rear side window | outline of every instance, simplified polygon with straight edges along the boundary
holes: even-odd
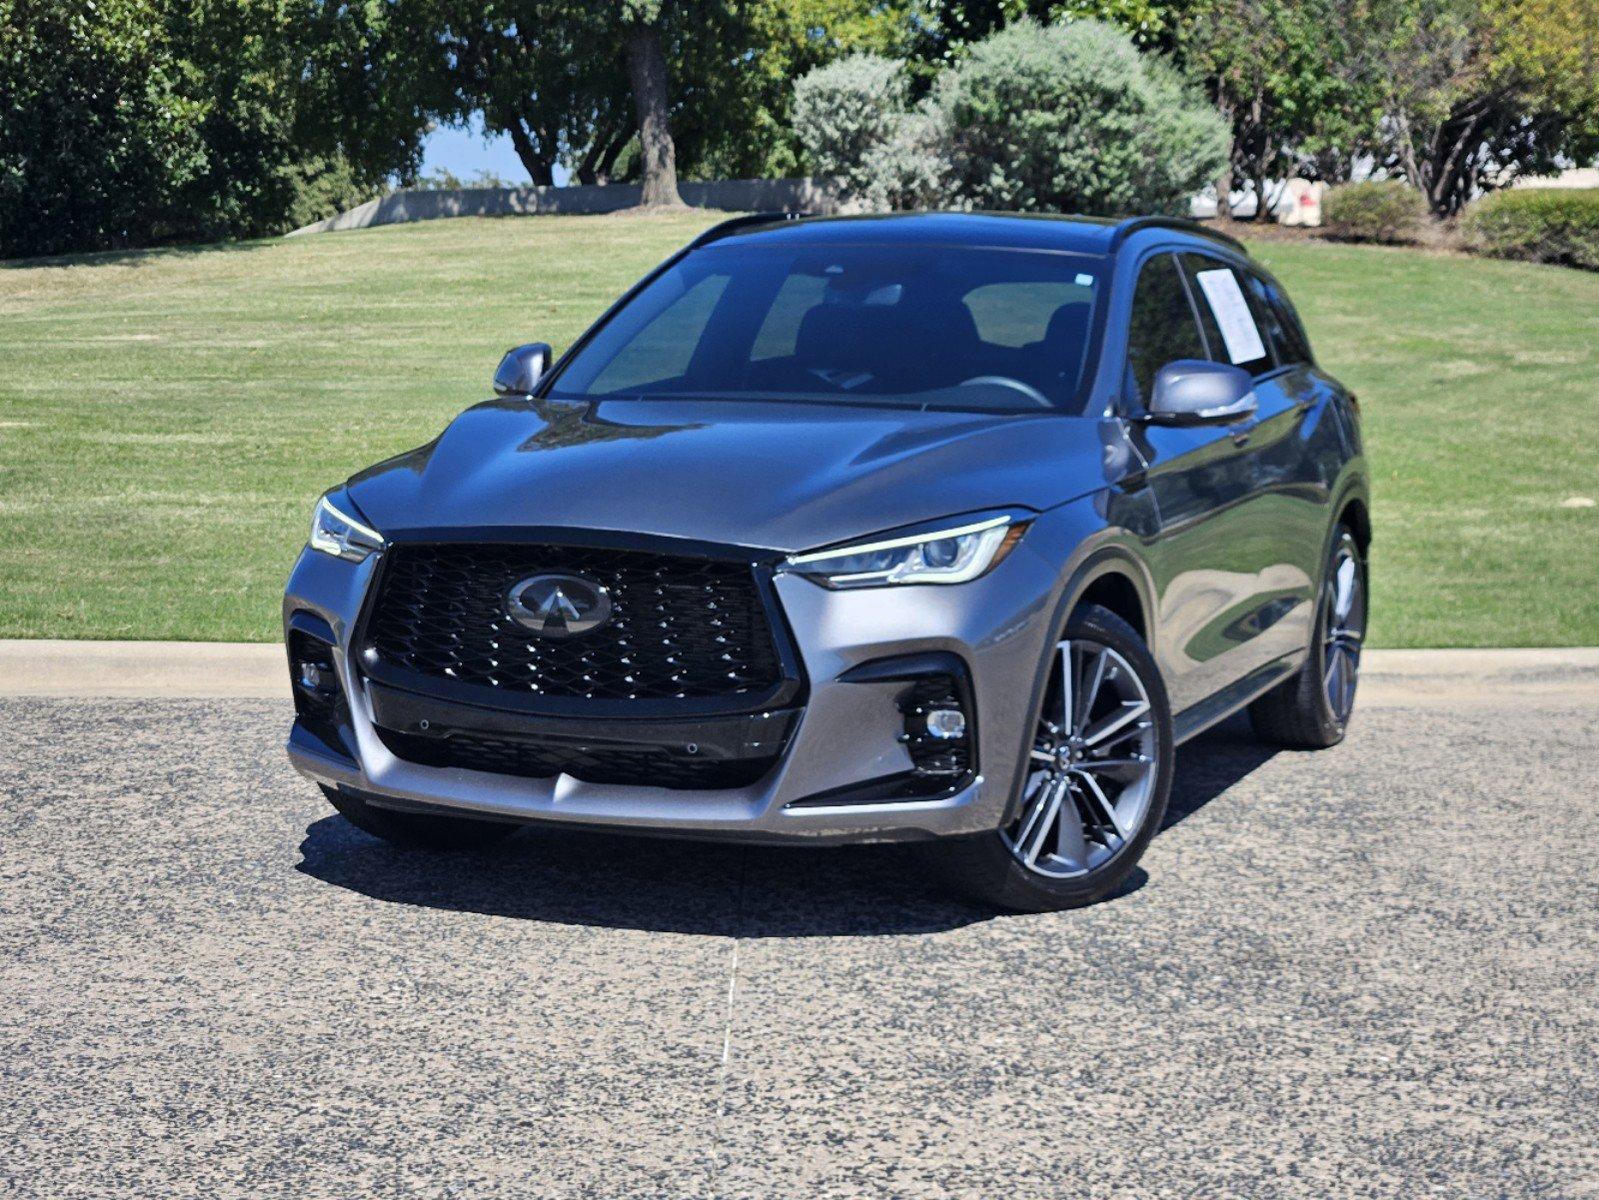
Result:
[[[1264,329],[1256,305],[1247,294],[1248,285],[1240,272],[1220,261],[1196,254],[1186,254],[1183,260],[1194,286],[1195,298],[1210,346],[1210,358],[1237,366],[1256,376],[1272,371],[1277,365],[1269,335]]]
[[[1163,366],[1181,359],[1204,359],[1208,357],[1175,256],[1163,253],[1148,261],[1141,270],[1134,293],[1129,331],[1127,365],[1130,386],[1144,405],[1149,405],[1154,377]]]

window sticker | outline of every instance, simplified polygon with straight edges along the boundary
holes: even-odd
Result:
[[[1200,285],[1220,329],[1230,361],[1235,364],[1253,361],[1265,357],[1266,351],[1236,277],[1230,269],[1224,268],[1197,272],[1195,277]]]

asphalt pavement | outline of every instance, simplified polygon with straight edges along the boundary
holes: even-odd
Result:
[[[1172,815],[1125,893],[1090,910],[1042,916],[1003,915],[948,896],[910,848],[770,849],[530,829],[490,854],[421,855],[391,849],[351,829],[285,763],[286,700],[233,695],[34,695],[14,671],[0,708],[0,1196],[33,1197],[1599,1197],[1599,655],[1556,651],[1537,656],[1375,656],[1348,742],[1326,753],[1270,753],[1235,722],[1182,750]]]

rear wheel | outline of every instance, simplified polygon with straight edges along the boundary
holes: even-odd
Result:
[[[1339,527],[1326,565],[1312,642],[1305,665],[1299,672],[1255,701],[1248,710],[1254,730],[1260,739],[1290,748],[1313,749],[1329,747],[1343,740],[1354,702],[1366,622],[1366,567],[1357,541],[1347,528]]]
[[[358,829],[395,845],[418,849],[474,849],[494,844],[513,834],[519,827],[513,823],[453,816],[403,812],[373,805],[357,793],[321,785],[323,793],[334,808]]]
[[[986,901],[1021,911],[1049,911],[1086,905],[1113,893],[1132,871],[1164,817],[1173,771],[1171,720],[1164,688],[1154,661],[1136,631],[1114,614],[1095,605],[1075,613],[1052,651],[1049,681],[1041,702],[1015,816],[1003,830],[932,846],[958,886]]]

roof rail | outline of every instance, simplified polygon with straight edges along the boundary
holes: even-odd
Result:
[[[1249,252],[1241,241],[1225,233],[1208,227],[1196,221],[1183,218],[1152,216],[1141,216],[1126,219],[1116,226],[1112,237],[1110,249],[1114,251],[1133,233],[1150,228],[1170,228],[1222,243],[1247,257]]]
[[[697,248],[735,234],[749,227],[797,220],[814,215],[804,211],[770,211],[746,214],[728,219],[704,231],[689,243],[689,249]]]

